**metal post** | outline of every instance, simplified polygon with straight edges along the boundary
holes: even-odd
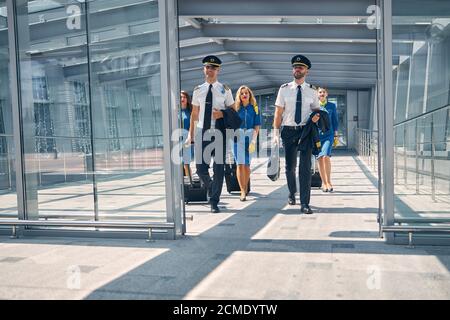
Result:
[[[364,131],[366,132],[366,159],[367,157],[366,161],[370,169],[370,135],[368,131]]]
[[[435,158],[435,153],[434,134],[434,117],[432,114],[431,119],[431,186],[432,200],[436,202],[435,193]]]
[[[376,157],[377,159],[376,150],[376,136],[375,132],[372,132],[372,145],[373,161],[373,171],[376,172]]]
[[[91,150],[91,158],[92,172],[91,176],[93,188],[94,212],[94,220],[97,221],[99,220],[98,200],[98,189],[96,173],[95,144],[95,140],[94,133],[95,135],[94,121],[93,117],[94,117],[92,93],[92,73],[91,58],[90,45],[91,41],[90,36],[90,1],[85,1],[85,7],[84,5],[85,12],[86,34],[86,38],[87,48],[86,52],[87,64],[88,86],[89,113],[90,136]]]
[[[10,153],[8,149],[10,148],[10,143],[7,143],[7,155],[8,171],[8,176],[9,190],[12,190],[12,186],[11,167],[11,160],[9,158]]]
[[[384,149],[383,156],[383,167],[384,183],[382,184],[383,192],[383,210],[384,208],[383,224],[387,226],[393,225],[395,221],[394,214],[394,182],[393,184],[394,145],[393,94],[393,77],[392,72],[393,68],[392,63],[393,50],[392,45],[392,0],[385,0],[380,3],[382,7],[382,33],[381,50],[382,61],[377,61],[381,63],[382,81],[381,85],[382,89],[381,96],[383,101],[381,106],[382,112],[381,116],[382,120],[382,124],[383,148]],[[394,235],[386,235],[386,240],[390,243],[394,241]]]
[[[371,136],[369,131],[365,131],[367,132],[367,143],[368,159],[368,166],[370,169],[371,165]]]
[[[36,154],[38,158],[38,171],[39,181],[39,185],[42,186],[42,182],[41,165],[41,155],[38,151]]]
[[[419,171],[419,150],[420,146],[419,141],[419,136],[418,131],[419,133],[418,126],[418,122],[416,119],[415,124],[416,122],[415,131],[416,149],[415,156],[415,160],[416,186],[416,194],[419,194]]]
[[[154,242],[154,240],[152,238],[152,230],[150,227],[148,230],[148,237],[146,241],[147,242]]]
[[[375,138],[374,140],[374,135],[373,131],[370,132],[371,138],[371,156],[372,170],[375,171],[375,157],[374,144]]]
[[[358,153],[361,157],[361,132],[359,128],[357,132],[358,138]]]
[[[360,129],[357,128],[356,133],[356,149],[359,156],[360,154]]]
[[[404,129],[403,131],[404,135],[403,140],[403,170],[404,184],[407,189],[407,160],[406,143],[406,125],[404,125]]]
[[[66,165],[66,154],[64,148],[64,142],[63,144],[62,150],[63,154],[63,162],[64,172],[65,182],[67,182],[67,178]]]
[[[398,148],[395,144],[394,147],[394,159],[395,175],[395,184],[398,185],[399,183],[399,176],[398,155],[399,155]]]
[[[411,232],[408,232],[408,246],[409,248],[413,248],[414,247],[413,244],[413,232],[409,231]]]
[[[363,137],[363,151],[364,149],[363,153],[365,159],[367,156],[367,135],[366,131],[363,131],[364,136]],[[367,161],[367,159],[364,160]]]
[[[176,224],[172,235],[175,240],[177,234],[184,234],[185,230],[183,206],[183,190],[182,186],[183,176],[181,166],[174,164],[171,160],[171,152],[174,144],[171,138],[173,130],[179,127],[178,111],[179,101],[179,61],[178,38],[178,25],[177,0],[172,0],[168,1],[159,1],[158,3],[160,26],[160,31],[159,35],[161,59],[160,58],[161,99],[163,131],[164,172],[165,176],[166,203],[167,221]]]
[[[12,228],[12,235],[9,237],[12,239],[16,239],[18,238],[17,231],[17,226],[13,225]]]

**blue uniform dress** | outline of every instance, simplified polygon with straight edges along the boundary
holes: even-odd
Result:
[[[235,142],[234,147],[234,157],[236,164],[241,164],[250,165],[250,161],[251,159],[249,151],[249,146],[253,135],[254,127],[261,125],[261,116],[258,107],[254,107],[254,106],[250,104],[245,107],[241,106],[238,113],[242,121],[240,129],[237,129]]]
[[[190,123],[191,113],[189,109],[182,109],[181,112],[182,123],[183,129],[188,130],[184,133],[186,133],[186,135],[190,128]],[[191,162],[193,157],[194,151],[193,145],[192,145],[188,147],[183,146],[183,154],[182,152],[183,158],[183,164],[187,164]],[[183,140],[187,138],[183,137]]]
[[[327,102],[325,106],[321,107],[321,109],[327,111],[329,115],[330,121],[330,128],[327,132],[322,132],[319,128],[319,133],[321,144],[321,150],[317,157],[318,158],[325,156],[331,156],[334,138],[334,132],[338,130],[338,120],[336,107],[335,103]]]

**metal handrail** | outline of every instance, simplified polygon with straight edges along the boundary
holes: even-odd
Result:
[[[400,126],[411,121],[413,121],[425,116],[432,114],[450,107],[450,104],[439,107],[439,108],[428,111],[422,114],[417,115],[413,117],[402,121],[398,123],[394,124],[394,128],[398,126]]]
[[[152,229],[175,229],[175,224],[171,222],[132,222],[110,221],[60,221],[44,220],[46,221],[32,220],[6,219],[4,220],[0,220],[0,225],[12,226],[12,234],[11,238],[18,238],[17,231],[17,226],[40,226],[47,227],[51,226],[66,227],[99,227],[108,228],[131,229],[148,229],[148,241],[152,240]]]
[[[437,226],[382,226],[381,228],[381,233],[392,232],[402,233],[403,232],[408,233],[408,242],[409,246],[413,246],[413,233],[450,233],[450,226],[447,227],[443,226],[435,227]]]
[[[146,138],[161,137],[162,135],[163,134],[160,134],[156,135],[144,135],[140,136],[120,137],[94,137],[94,140],[107,140],[114,139],[116,140],[125,139]],[[82,136],[34,136],[34,138],[43,139],[76,139],[87,140],[91,140],[91,138],[90,137]]]
[[[400,226],[402,223],[408,224],[409,223],[425,223],[444,224],[450,224],[450,217],[446,218],[438,217],[422,217],[424,216],[416,217],[401,217],[395,216],[394,218],[396,224],[397,222]]]
[[[356,131],[357,136],[356,141],[356,148],[357,152],[361,157],[365,158],[369,168],[376,172],[378,171],[378,130],[371,130],[367,129],[357,128]]]

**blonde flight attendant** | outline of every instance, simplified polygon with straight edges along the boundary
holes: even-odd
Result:
[[[241,86],[236,93],[235,105],[235,109],[242,121],[240,129],[237,129],[237,140],[234,145],[234,157],[237,167],[237,177],[241,191],[240,200],[245,202],[250,178],[250,167],[251,157],[256,149],[257,138],[261,124],[261,116],[256,101],[252,92],[248,86]]]

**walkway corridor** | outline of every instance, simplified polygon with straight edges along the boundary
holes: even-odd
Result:
[[[247,202],[239,202],[239,195],[229,195],[224,191],[221,205],[227,207],[219,214],[210,214],[208,205],[187,205],[187,211],[194,219],[187,224],[188,234],[182,239],[175,241],[157,241],[150,243],[140,240],[34,238],[10,239],[4,236],[0,237],[0,299],[38,298],[47,299],[59,298],[66,299],[450,299],[450,249],[443,247],[414,247],[386,245],[378,236],[377,214],[378,196],[375,180],[357,157],[351,154],[338,154],[333,159],[335,193],[329,194],[314,189],[312,196],[313,215],[300,215],[298,206],[287,206],[287,189],[283,171],[278,182],[271,182],[265,175],[265,163],[256,164],[252,182],[252,191]]]

